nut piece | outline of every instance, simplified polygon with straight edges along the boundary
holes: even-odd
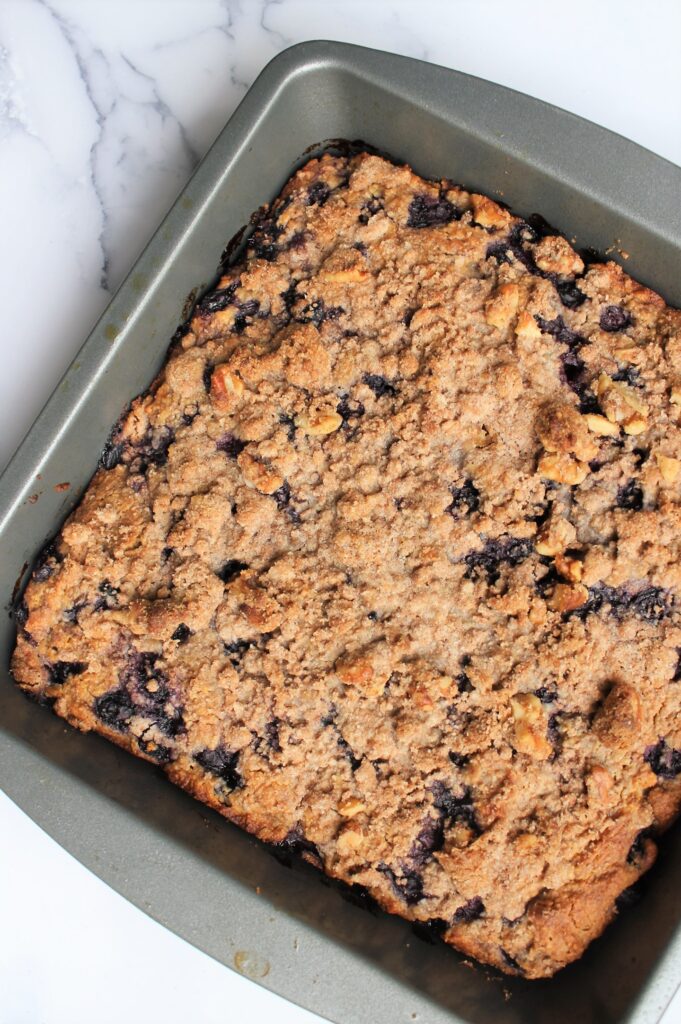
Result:
[[[546,736],[548,722],[540,700],[536,695],[529,693],[521,693],[511,697],[511,708],[514,720],[515,740],[514,746],[518,751],[536,759],[544,760],[553,754],[553,749]]]
[[[678,475],[681,468],[681,462],[675,458],[666,456],[660,452],[656,452],[655,457],[660,474],[666,483],[674,483]]]
[[[599,436],[617,436],[619,432],[618,426],[614,423],[609,421],[605,416],[590,413],[583,416],[589,430]]]
[[[239,454],[237,462],[245,480],[249,485],[264,494],[271,495],[283,485],[284,479],[282,475],[254,457],[249,452],[245,451]]]
[[[358,283],[363,281],[371,276],[369,271],[356,266],[347,269],[331,270],[321,270],[317,276],[327,282],[342,283]]]
[[[561,516],[553,515],[544,525],[537,538],[536,549],[540,555],[553,556],[565,551],[576,540],[576,529],[570,522]]]
[[[676,383],[672,385],[670,392],[670,401],[672,404],[681,405],[681,383]]]
[[[641,704],[638,692],[629,684],[615,683],[594,716],[592,728],[595,735],[605,746],[612,748],[627,744],[640,728],[641,722]]]
[[[499,286],[494,295],[487,303],[485,309],[485,316],[487,323],[502,330],[506,328],[517,312],[519,300],[519,289],[515,283],[510,283]]]
[[[580,462],[568,455],[551,453],[544,455],[540,458],[537,469],[538,474],[547,479],[572,486],[581,484],[587,477],[589,470],[588,464]]]
[[[339,805],[339,813],[346,818],[352,818],[365,809],[365,805],[359,798],[350,798],[350,799]]]
[[[588,601],[589,593],[586,587],[579,583],[573,586],[563,584],[556,584],[550,597],[547,603],[552,610],[562,613],[572,611],[582,606]]]
[[[306,433],[311,436],[322,436],[330,434],[339,429],[343,421],[342,417],[336,411],[327,411],[329,412],[313,413],[308,416],[302,415],[296,418],[296,425]]]
[[[487,196],[471,194],[471,202],[473,209],[473,218],[475,222],[483,227],[493,228],[498,227],[502,228],[508,225],[511,219],[510,215]]]
[[[336,842],[336,847],[339,854],[344,855],[351,855],[357,852],[363,846],[363,835],[357,830],[356,826],[351,826],[343,829],[337,837]]]
[[[550,403],[543,407],[538,417],[536,427],[538,435],[547,453],[573,454],[581,461],[588,461],[598,455],[598,448],[589,431],[584,419],[571,404]]]
[[[596,384],[596,392],[607,419],[612,423],[620,424],[626,433],[630,435],[637,435],[643,432],[647,427],[648,406],[642,401],[636,390],[623,382],[616,381],[602,372]]]
[[[608,806],[612,803],[613,789],[613,779],[610,773],[604,766],[597,762],[593,762],[588,769],[585,780],[588,795],[591,802],[603,806]]]
[[[537,339],[541,337],[541,331],[533,316],[524,309],[518,316],[515,331],[516,335],[523,339]]]
[[[583,573],[583,564],[581,560],[573,557],[569,557],[563,554],[557,554],[555,558],[555,567],[559,574],[572,582],[577,583],[581,581]]]
[[[231,404],[242,396],[244,391],[243,381],[225,364],[220,364],[214,368],[211,378],[210,393],[215,403],[221,406],[226,406]]]

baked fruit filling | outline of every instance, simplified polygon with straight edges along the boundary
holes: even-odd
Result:
[[[241,263],[229,267],[175,338],[163,370],[116,424],[81,503],[40,557],[17,613],[18,637],[12,672],[25,691],[83,730],[94,730],[161,767],[173,781],[265,841],[295,851],[390,911],[431,927],[459,950],[506,972],[542,978],[577,958],[615,915],[629,888],[655,859],[655,836],[675,818],[681,798],[680,652],[681,514],[681,315],[611,262],[587,265],[563,237],[449,181],[433,183],[376,155],[362,153],[307,162],[258,220]]]

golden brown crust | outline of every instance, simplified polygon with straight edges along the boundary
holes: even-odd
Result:
[[[25,596],[13,669],[19,684],[82,730],[93,729],[164,768],[172,781],[263,839],[296,847],[331,875],[364,888],[386,909],[417,921],[437,921],[450,944],[506,971],[541,978],[576,958],[615,914],[616,899],[655,859],[651,833],[667,826],[679,811],[681,728],[678,723],[681,441],[681,315],[610,263],[587,268],[563,237],[538,234],[486,197],[430,182],[373,155],[313,159],[294,176],[257,227],[245,257],[200,304],[157,379],[121,419],[84,499],[40,560]]]

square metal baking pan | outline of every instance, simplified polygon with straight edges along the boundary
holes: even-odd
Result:
[[[422,175],[449,178],[501,198],[523,215],[538,211],[581,246],[628,251],[627,271],[681,306],[681,170],[624,139],[547,104],[462,74],[408,59],[338,43],[311,42],[286,50],[267,66],[211,149],[88,339],[0,480],[0,586],[7,599],[26,578],[31,558],[75,504],[92,473],[111,426],[125,404],[151,380],[182,317],[186,297],[212,282],[224,244],[262,202],[274,196],[294,169],[327,138],[360,139],[409,163]],[[352,906],[307,867],[283,867],[263,846],[171,786],[159,772],[95,736],[81,736],[54,716],[30,704],[8,678],[7,663],[14,636],[13,622],[3,614],[0,629],[3,658],[0,685],[0,783],[9,796],[80,861],[135,904],[198,947],[277,992],[341,1024],[453,1024],[569,1024],[656,1023],[681,980],[681,831],[667,835],[643,899],[620,918],[577,964],[544,982],[502,979],[466,965],[454,952],[419,941],[404,922]]]

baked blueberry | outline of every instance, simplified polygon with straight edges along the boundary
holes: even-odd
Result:
[[[478,896],[470,899],[456,910],[453,919],[453,923],[459,924],[464,923],[469,923],[477,919],[483,915],[485,911],[484,901]]]
[[[238,769],[239,757],[239,752],[232,751],[221,745],[213,749],[204,749],[194,754],[194,758],[201,767],[212,774],[218,777],[232,790],[243,786],[243,779]]]
[[[408,213],[407,226],[413,228],[422,228],[445,225],[459,218],[459,212],[453,204],[446,197],[442,190],[438,196],[424,193],[416,195],[410,203]]]
[[[622,330],[631,325],[632,321],[631,315],[621,306],[617,305],[608,305],[601,310],[599,321],[601,329],[607,332],[616,332]]]

